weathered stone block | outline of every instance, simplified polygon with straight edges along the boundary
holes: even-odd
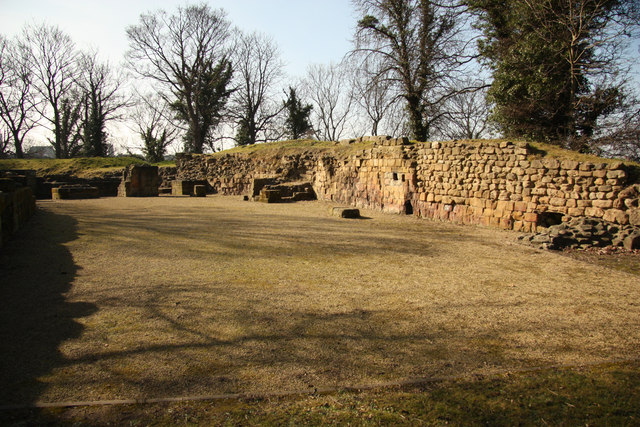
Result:
[[[586,208],[585,209],[585,215],[587,216],[591,216],[595,217],[600,218],[604,216],[604,212],[603,209],[596,207],[588,207]]]
[[[79,199],[91,199],[100,197],[100,193],[98,188],[96,187],[85,185],[66,185],[58,187],[52,188],[52,200]]]
[[[123,173],[123,177],[120,185],[118,189],[118,196],[123,197],[151,197],[158,196],[159,192],[159,185],[160,181],[157,166],[147,166],[133,165],[126,168]]]
[[[561,162],[561,165],[562,169],[569,170],[574,170],[578,168],[579,166],[579,162],[575,161],[567,160],[565,160]]]
[[[606,176],[610,179],[619,179],[626,178],[627,175],[625,171],[623,170],[611,170],[607,172]]]
[[[603,219],[606,221],[613,222],[624,225],[629,223],[629,215],[625,211],[614,209],[610,209],[604,212]]]
[[[205,186],[205,191],[206,189],[207,181],[203,180],[175,180],[171,182],[171,194],[174,196],[189,196],[194,195],[196,185],[200,185]]]
[[[331,207],[330,210],[331,214],[338,217],[352,219],[359,218],[360,214],[359,209],[355,208],[343,207]]]
[[[592,200],[592,206],[598,208],[605,209],[609,209],[613,207],[613,201],[611,200]]]
[[[629,250],[640,249],[640,232],[636,231],[624,239],[624,248]]]

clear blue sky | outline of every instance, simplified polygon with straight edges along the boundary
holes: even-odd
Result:
[[[223,8],[234,25],[246,32],[258,31],[272,36],[279,45],[283,59],[287,65],[286,71],[292,76],[302,76],[308,64],[336,62],[352,47],[350,42],[356,22],[356,18],[349,0],[208,0],[207,4],[213,8]],[[71,36],[80,48],[95,47],[114,64],[120,62],[128,45],[125,30],[127,26],[136,24],[141,13],[161,9],[172,11],[180,5],[186,5],[186,1],[154,0],[0,0],[0,33],[8,37],[18,33],[25,23],[42,22],[57,25]]]

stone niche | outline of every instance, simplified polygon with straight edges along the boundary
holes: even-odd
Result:
[[[124,169],[122,180],[118,189],[118,197],[154,197],[159,195],[159,185],[160,181],[157,166],[149,166],[131,165]]]
[[[203,186],[207,188],[207,180],[173,180],[171,183],[171,196],[190,196],[195,195],[195,190],[194,192],[196,186]]]

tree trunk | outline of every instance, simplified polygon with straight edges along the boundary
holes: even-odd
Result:
[[[410,128],[413,138],[417,141],[424,142],[428,139],[428,130],[424,123],[424,119],[419,107],[420,103],[419,99],[415,97],[408,97],[409,122]]]

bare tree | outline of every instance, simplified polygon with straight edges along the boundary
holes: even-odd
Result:
[[[316,138],[320,140],[337,141],[342,137],[350,124],[354,103],[353,89],[347,76],[346,69],[341,64],[317,65],[309,66],[304,84],[306,95],[313,105],[312,116]]]
[[[305,103],[298,96],[299,89],[290,86],[286,99],[283,104],[285,112],[285,118],[283,126],[285,136],[295,140],[299,139],[303,137],[307,137],[312,134],[313,129],[309,119],[313,106]]]
[[[117,72],[107,63],[101,63],[96,52],[83,54],[80,60],[82,74],[79,83],[83,93],[83,112],[81,137],[83,142],[85,154],[89,156],[106,156],[109,150],[107,139],[106,125],[110,121],[121,118],[121,113],[131,100],[123,94],[124,76]]]
[[[472,39],[462,41],[465,22],[462,16],[463,8],[454,0],[431,1],[427,0],[352,0],[356,7],[363,17],[359,22],[355,40],[355,47],[351,54],[365,59],[374,58],[382,64],[373,78],[383,82],[389,79],[394,82],[405,101],[412,135],[415,139],[423,141],[428,139],[432,123],[440,118],[442,102],[453,94],[453,83],[462,66],[471,61],[471,57],[464,52],[474,44]]]
[[[78,129],[80,114],[79,105],[82,98],[77,84],[79,74],[78,61],[78,52],[72,39],[57,27],[42,24],[37,26],[26,26],[24,32],[24,40],[29,45],[31,56],[31,63],[38,96],[43,100],[38,106],[38,110],[43,118],[48,122],[53,135],[49,140],[53,147],[57,158],[67,158],[79,153],[79,144]]]
[[[237,131],[235,139],[237,145],[248,145],[280,138],[282,134],[274,125],[275,119],[284,107],[275,98],[275,89],[283,75],[283,64],[279,57],[279,53],[275,42],[269,37],[255,33],[246,35],[241,33],[238,38],[234,59],[234,69],[237,80],[232,98],[231,117],[236,123]]]
[[[231,93],[228,86],[232,76],[229,47],[230,25],[223,10],[212,10],[205,4],[194,6],[179,7],[176,13],[170,15],[162,10],[153,13],[140,15],[140,24],[127,28],[130,48],[127,57],[130,68],[139,75],[160,84],[159,90],[166,102],[172,105],[178,116],[186,124],[185,149],[201,154],[211,133],[218,125],[222,117],[222,111]]]
[[[465,90],[464,87],[475,87],[482,86],[482,82],[466,81],[459,87],[459,91],[445,101],[442,108],[443,114],[438,121],[434,122],[432,136],[435,138],[443,140],[454,139],[477,139],[490,137],[493,130],[489,117],[489,106],[486,99],[486,89],[476,90]]]
[[[23,43],[8,40],[0,34],[0,117],[12,142],[17,158],[24,158],[23,143],[27,133],[37,125],[37,118],[35,113],[36,101],[34,94],[33,77],[28,46]],[[8,147],[2,147],[4,153]]]
[[[170,121],[171,113],[169,106],[157,95],[146,95],[139,98],[134,108],[131,118],[135,126],[135,130],[139,135],[142,140],[143,145],[141,148],[147,161],[154,163],[164,160],[167,149],[174,141],[178,135],[179,129]]]
[[[12,157],[13,153],[11,152],[11,148],[12,138],[9,130],[4,127],[0,127],[0,159],[3,159]]]
[[[623,105],[622,111],[608,117],[601,123],[595,136],[587,141],[589,145],[589,150],[598,155],[606,157],[623,158],[638,162],[640,162],[640,95],[629,90],[629,93],[626,98]]]
[[[380,62],[378,57],[371,56],[363,58],[360,64],[352,57],[350,67],[353,71],[351,74],[354,91],[355,99],[367,121],[370,126],[370,135],[378,135],[381,129],[383,122],[391,116],[391,111],[398,103],[399,97],[393,81],[389,75],[379,71],[385,65]]]

